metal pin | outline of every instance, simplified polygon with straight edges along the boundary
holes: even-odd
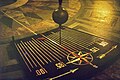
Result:
[[[62,44],[61,45],[65,47],[68,47],[70,51],[71,50],[71,51],[76,51],[76,49],[72,47],[72,48],[70,44],[69,44],[63,40]],[[55,36],[52,36],[51,39],[52,39],[57,42],[58,39],[57,38],[55,38]],[[62,44],[63,44],[63,45]]]
[[[69,40],[74,43],[75,42],[71,37],[70,39],[68,35],[67,37],[62,36],[66,39],[67,38]],[[77,44],[80,44],[78,43],[73,45],[78,45],[81,49],[81,46]],[[78,42],[78,41],[77,40],[77,42]]]
[[[69,50],[73,51],[77,51],[77,49],[73,46],[72,46],[64,40],[64,39],[63,37],[63,42],[62,43],[64,47],[68,47],[69,49]],[[56,35],[49,38],[51,38],[52,39],[56,41],[57,41],[57,38],[54,36],[58,36]]]
[[[90,49],[84,46],[79,44],[79,45],[80,46],[88,50],[90,50]],[[77,43],[73,41],[72,42],[77,45],[78,45],[78,43]],[[66,38],[65,36],[64,38]],[[71,38],[71,40],[72,40],[72,39]]]
[[[73,39],[73,37],[71,37],[69,35],[68,36],[66,34],[70,34],[70,32],[66,30],[63,30],[64,33],[63,34],[63,36],[68,38],[68,37],[70,38]],[[74,34],[74,36],[77,36],[78,37],[78,34]],[[80,40],[78,40],[76,39],[78,43]],[[84,42],[85,44],[88,44]],[[65,34],[65,35],[64,35]]]

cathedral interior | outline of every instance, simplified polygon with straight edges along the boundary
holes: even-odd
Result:
[[[0,80],[120,80],[120,0],[0,0]]]

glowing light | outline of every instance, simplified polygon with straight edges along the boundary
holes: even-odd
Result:
[[[93,7],[94,7],[93,14],[93,15],[95,18],[99,18],[99,21],[103,22],[107,22],[108,21],[112,19],[110,18],[114,17],[110,14],[113,14],[113,7],[106,1],[96,1]]]

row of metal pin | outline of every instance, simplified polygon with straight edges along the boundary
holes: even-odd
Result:
[[[67,36],[67,38],[70,38],[71,41],[72,38],[73,42],[78,43],[82,46],[84,45],[86,47],[90,45],[94,44],[94,42],[99,38],[92,36],[89,35],[89,37],[87,39],[86,36],[84,38],[86,39],[82,39],[81,36],[80,34],[79,36],[79,31],[78,33],[74,33],[74,35],[72,32],[73,36],[78,36],[74,38],[76,39],[73,39],[73,37]],[[68,34],[70,35],[70,32],[67,30],[61,30],[63,31],[63,35]],[[92,38],[92,41],[90,41],[90,38]],[[68,39],[68,40],[69,40],[69,39]]]
[[[67,42],[63,40],[63,36],[62,38],[62,42],[61,45],[67,48],[71,51],[76,51],[78,49],[74,48],[76,46],[73,46]],[[58,43],[59,43],[59,39],[55,38],[58,36],[56,35],[52,35],[54,36],[50,36],[50,39],[52,39]]]
[[[67,56],[68,53],[65,54],[64,50],[58,46],[52,46],[52,45],[56,45],[52,43],[52,44],[49,46],[53,47],[53,51],[54,51],[63,57]],[[50,41],[46,43],[51,43]],[[55,49],[56,49],[56,50],[55,51]],[[60,53],[62,54],[59,54]]]
[[[54,34],[48,37],[51,39],[52,39],[58,43],[59,43],[59,38],[56,38],[60,35]],[[69,46],[71,45],[62,39],[62,41],[61,45],[63,45],[64,43],[65,46],[70,48],[71,50],[74,49],[74,46]],[[63,37],[62,36],[62,38],[63,38]]]
[[[63,34],[62,37],[62,44],[63,46],[68,48],[69,50],[73,51],[82,50],[84,48],[88,50],[91,50],[87,47],[89,46],[95,43],[93,42],[95,41],[93,41],[89,43],[85,40],[84,41],[76,39],[76,40],[71,37],[70,36],[65,34],[66,31],[62,30],[65,31],[61,34]],[[59,36],[58,38],[59,34],[55,33],[52,34],[54,35],[50,35],[47,37],[52,38],[50,39],[57,41],[55,42],[59,42]],[[70,44],[67,42],[72,42]],[[96,39],[96,37],[93,38]],[[67,32],[67,34],[68,34],[68,33]],[[76,34],[75,35],[76,37]],[[77,33],[77,35],[78,35],[78,34]],[[67,40],[67,41],[66,42],[66,40]],[[84,45],[84,46],[83,47],[83,45]]]
[[[24,61],[31,73],[32,69],[33,68],[35,67],[33,66],[38,67],[38,65],[42,68],[44,67],[42,66],[50,62],[58,60],[56,61],[60,61],[60,59],[63,59],[61,58],[67,56],[67,52],[63,52],[65,51],[60,48],[60,47],[48,40],[46,41],[40,41],[36,39],[32,38],[32,39],[31,41],[27,41],[25,42],[21,41],[20,43],[15,44],[15,45],[17,49]]]

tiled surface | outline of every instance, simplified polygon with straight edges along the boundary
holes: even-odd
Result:
[[[24,26],[28,27],[30,29],[35,32],[39,32],[40,33],[45,32],[54,28],[58,24],[54,23],[54,22],[51,17],[52,16],[52,12],[56,9],[57,9],[58,5],[57,1],[53,0],[54,1],[46,0],[39,0],[41,1],[35,0],[30,0],[29,2],[24,5],[14,9],[10,10],[3,11],[5,12],[3,14],[1,11],[0,17],[1,15],[0,20],[1,20],[0,23],[1,26],[0,27],[1,28],[0,31],[0,39],[9,38],[12,36],[23,36],[27,34],[32,34],[31,32],[23,27]],[[69,14],[69,19],[75,15],[78,11],[80,8],[80,2],[79,4],[78,0],[71,1],[67,0],[63,0],[63,6],[65,7]],[[73,5],[74,7],[70,6]],[[22,24],[19,24],[20,23]]]
[[[120,59],[118,60],[114,63],[112,64],[114,65],[112,65],[108,68],[100,73],[94,77],[89,80],[120,80]]]

